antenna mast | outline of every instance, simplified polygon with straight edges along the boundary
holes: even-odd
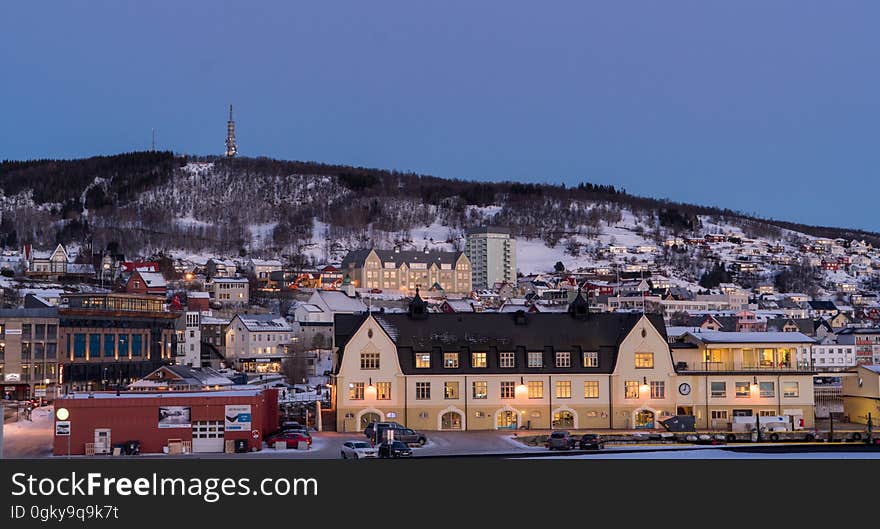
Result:
[[[237,149],[235,137],[235,123],[233,119],[233,107],[230,103],[229,110],[229,119],[227,123],[226,153],[226,156],[230,158],[235,156],[237,153]]]

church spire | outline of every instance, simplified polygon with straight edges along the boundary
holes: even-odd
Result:
[[[227,123],[226,153],[226,157],[234,157],[237,153],[237,149],[235,137],[235,123],[233,117],[233,107],[230,103],[229,110],[229,119]]]

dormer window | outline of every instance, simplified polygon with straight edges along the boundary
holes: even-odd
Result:
[[[415,367],[420,369],[431,368],[431,357],[430,353],[417,353],[415,359]]]
[[[555,361],[556,367],[567,368],[571,366],[570,352],[566,351],[557,351],[555,355]]]
[[[539,368],[543,367],[543,357],[542,352],[538,351],[532,351],[528,353],[528,368]]]
[[[598,352],[583,352],[583,367],[598,367]]]
[[[504,368],[515,368],[515,352],[500,352],[499,355],[499,367]]]

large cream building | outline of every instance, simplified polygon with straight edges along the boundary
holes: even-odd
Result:
[[[420,288],[427,291],[437,285],[446,293],[469,294],[472,289],[472,277],[471,264],[467,256],[461,252],[410,251],[366,249],[348,252],[341,265],[342,274],[348,275],[355,287],[362,288],[410,291]]]
[[[422,430],[484,430],[527,427],[538,428],[599,429],[662,428],[658,421],[677,414],[694,414],[698,428],[726,430],[733,411],[780,414],[784,411],[805,419],[805,426],[812,425],[812,380],[809,372],[754,369],[746,365],[732,366],[728,372],[676,368],[661,316],[632,313],[589,313],[584,299],[579,294],[566,313],[492,313],[430,314],[418,294],[406,314],[339,315],[336,319],[336,343],[339,348],[334,380],[338,431],[361,431],[370,421],[391,420]],[[691,344],[681,355],[695,360],[703,354],[699,345]],[[740,383],[749,382],[749,395],[743,398]],[[772,398],[767,383],[775,383]],[[797,382],[797,390],[792,393],[790,382]],[[720,393],[720,381],[727,389]]]

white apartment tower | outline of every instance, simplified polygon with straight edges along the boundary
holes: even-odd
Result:
[[[471,263],[473,288],[477,290],[491,288],[495,283],[504,281],[514,284],[516,283],[516,240],[511,235],[508,228],[485,227],[468,230],[465,248],[465,253]]]

